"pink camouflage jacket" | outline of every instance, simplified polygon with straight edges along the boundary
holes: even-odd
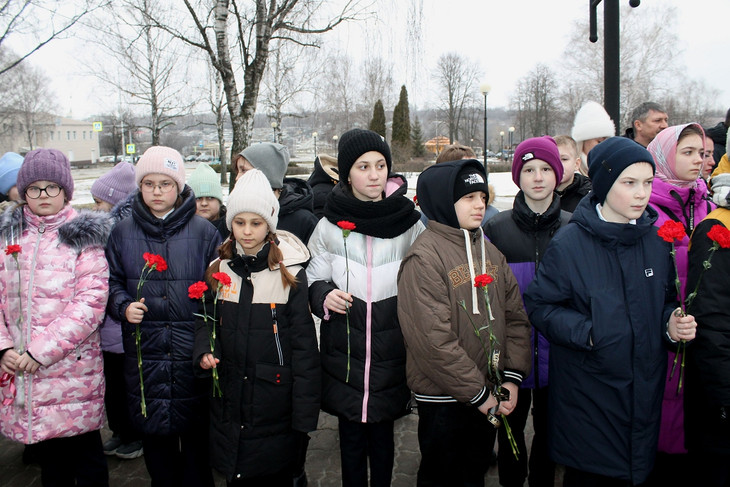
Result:
[[[78,213],[67,204],[58,214],[42,217],[36,216],[26,207],[8,209],[0,217],[0,246],[0,352],[10,348],[20,351],[28,351],[41,365],[35,374],[18,374],[13,384],[6,382],[0,391],[0,430],[5,436],[27,444],[57,437],[69,437],[100,429],[104,419],[104,388],[103,367],[98,329],[102,321],[108,296],[108,268],[103,249],[112,225],[106,214],[87,212]],[[15,256],[5,254],[9,244],[19,244],[22,250]]]

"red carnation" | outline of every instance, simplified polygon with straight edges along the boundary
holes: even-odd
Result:
[[[683,224],[679,222],[672,220],[666,220],[657,231],[658,236],[667,242],[671,243],[676,240],[681,241],[686,235],[685,229]]]
[[[725,249],[730,248],[730,232],[727,228],[719,224],[717,224],[712,226],[710,230],[707,234],[707,237],[718,244],[721,248]]]
[[[10,244],[12,245],[8,245],[5,251],[5,255],[17,254],[21,252],[21,246],[16,244]]]
[[[190,298],[195,299],[201,299],[206,291],[208,290],[208,286],[203,281],[199,281],[189,286],[188,290],[188,294]]]
[[[475,277],[474,286],[479,288],[484,287],[488,286],[487,285],[492,283],[494,279],[488,274],[482,274]]]
[[[229,275],[223,272],[212,273],[212,278],[216,280],[221,284],[224,286],[229,286],[231,283],[231,279]]]
[[[337,222],[337,226],[344,230],[352,231],[356,228],[355,224],[349,221],[344,220],[342,221]]]
[[[143,253],[143,257],[146,262],[147,267],[156,270],[160,272],[167,270],[167,263],[163,257],[159,255],[146,252]]]

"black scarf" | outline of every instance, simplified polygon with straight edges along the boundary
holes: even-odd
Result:
[[[359,200],[353,196],[347,184],[341,181],[333,189],[328,195],[324,210],[324,215],[327,220],[336,225],[340,221],[345,220],[354,223],[356,227],[354,232],[378,238],[394,238],[404,233],[420,219],[420,214],[415,208],[414,203],[404,196],[407,190],[407,184],[404,177],[399,175],[390,175],[389,177],[397,177],[403,180],[403,184],[389,196],[377,202],[363,201]]]

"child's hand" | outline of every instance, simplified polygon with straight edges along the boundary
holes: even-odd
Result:
[[[211,369],[216,367],[220,360],[214,357],[214,355],[210,353],[206,353],[200,360],[200,367],[205,370]]]
[[[36,372],[41,365],[36,361],[26,352],[19,357],[16,363],[16,370],[32,374]]]
[[[332,312],[345,315],[347,307],[350,307],[353,300],[351,293],[347,293],[338,289],[334,289],[325,296],[324,306]]]
[[[478,407],[479,411],[485,415],[489,413],[492,408],[498,405],[498,402],[494,396],[490,393],[488,393],[489,395],[487,401]]]
[[[15,374],[17,367],[17,360],[20,356],[16,351],[12,349],[7,349],[0,359],[0,368],[4,372]]]
[[[141,323],[144,317],[144,313],[148,311],[148,307],[144,304],[145,298],[143,298],[138,302],[133,302],[129,305],[125,311],[125,317],[127,321],[132,324],[136,324]]]
[[[675,341],[685,340],[686,341],[693,340],[695,337],[697,324],[692,315],[681,316],[681,309],[680,312],[675,311],[670,316],[667,330],[671,339]]]
[[[510,399],[507,401],[502,401],[499,405],[498,414],[504,415],[508,415],[512,413],[516,407],[518,398],[518,386],[515,384],[510,382],[506,382],[502,384],[503,388],[508,390],[510,394]]]

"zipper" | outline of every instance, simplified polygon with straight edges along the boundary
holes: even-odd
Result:
[[[31,296],[31,291],[33,288],[35,265],[41,241],[41,236],[45,231],[45,223],[41,222],[38,228],[38,235],[29,269],[28,286],[28,290],[26,302],[27,309],[25,314],[26,338],[29,341],[31,329],[30,326]],[[33,418],[33,411],[31,398],[32,396],[32,390],[33,374],[23,374],[25,379],[25,387],[26,405],[28,412],[28,437],[32,442]],[[28,344],[24,344],[26,348]]]
[[[270,303],[272,318],[273,329],[274,337],[278,355],[279,365],[282,366],[284,365],[283,358],[283,354],[280,341],[278,330],[278,325],[276,309],[276,303]]]

